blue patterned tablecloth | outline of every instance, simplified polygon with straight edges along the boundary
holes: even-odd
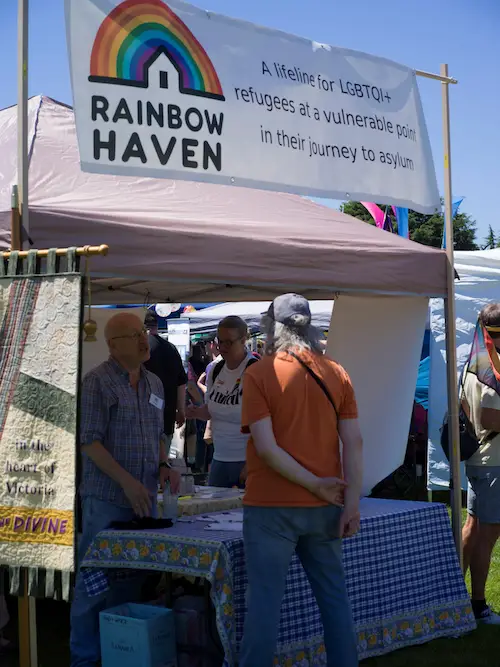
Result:
[[[358,656],[362,659],[445,636],[456,636],[473,630],[476,626],[469,599],[455,550],[448,514],[445,506],[441,504],[365,499],[361,503],[361,530],[357,536],[344,541],[344,559],[348,589],[358,636]],[[160,570],[204,577],[211,583],[218,628],[229,667],[235,666],[243,629],[246,581],[243,541],[240,533],[206,531],[204,522],[194,521],[190,523],[177,523],[173,528],[161,531],[102,531],[91,546],[82,567]],[[295,556],[290,569],[282,611],[276,664],[285,667],[325,665],[326,660],[320,615],[304,571]]]

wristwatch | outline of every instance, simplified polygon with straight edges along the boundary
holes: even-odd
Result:
[[[159,466],[160,468],[164,468],[171,469],[172,467],[170,463],[166,460],[162,460],[164,461],[160,461]]]

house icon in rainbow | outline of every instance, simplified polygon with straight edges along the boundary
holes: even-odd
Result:
[[[225,101],[219,78],[211,61],[203,47],[183,21],[161,0],[125,0],[111,11],[99,28],[92,48],[89,81],[146,88],[150,86],[150,70],[154,64],[165,55],[172,67],[160,67],[158,73],[158,86],[165,90],[177,83],[180,93]],[[174,77],[178,79],[178,83],[173,81]]]

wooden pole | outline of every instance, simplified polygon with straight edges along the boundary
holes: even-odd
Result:
[[[28,173],[29,166],[28,157],[28,13],[29,5],[28,0],[18,0],[18,102],[17,115],[18,148],[17,171],[18,200],[17,213],[12,208],[12,227],[11,248],[19,251],[22,247],[22,228],[29,235]],[[20,667],[37,667],[36,604],[36,600],[28,595],[27,570],[24,570],[24,581],[22,594],[18,598],[19,640],[19,661]]]
[[[76,248],[76,255],[85,256],[107,255],[109,251],[109,246],[105,244],[97,246],[91,246],[89,245]],[[68,251],[68,248],[56,248],[56,256],[62,257],[66,255]],[[45,249],[37,250],[37,257],[42,258],[47,258],[49,250]],[[28,251],[20,251],[18,256],[22,259],[25,259],[28,255]],[[8,258],[10,255],[10,251],[4,251],[3,254],[4,258]]]
[[[457,84],[458,82],[456,79],[448,76],[443,76],[442,73],[438,75],[439,74],[432,73],[425,71],[419,70],[415,70],[415,74],[418,76],[435,80],[445,83],[453,84]]]
[[[449,82],[442,80],[442,111],[444,154],[445,229],[447,264],[447,295],[445,301],[446,344],[449,440],[450,462],[450,498],[452,513],[452,527],[455,542],[461,565],[463,561],[462,546],[462,525],[461,512],[462,506],[459,420],[457,368],[456,339],[455,288],[453,220],[452,209],[451,150],[450,129],[449,98]],[[442,64],[440,70],[441,77],[448,77],[448,65]]]
[[[22,217],[22,225],[29,236],[29,229],[28,171],[29,167],[28,158],[28,4],[28,0],[18,0],[18,103],[17,108],[18,142],[17,171],[17,181],[19,192],[20,213]]]
[[[14,185],[12,189],[11,204],[11,250],[21,250],[21,221],[19,209],[18,185]]]

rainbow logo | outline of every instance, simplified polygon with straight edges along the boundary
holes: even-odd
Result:
[[[161,0],[125,0],[114,9],[103,21],[97,33],[92,50],[89,81],[109,83],[147,88],[149,84],[148,72],[150,67],[160,55],[166,55],[179,75],[179,92],[187,94],[224,100],[221,84],[213,65],[205,50],[180,18]],[[160,88],[169,88],[168,72],[160,72]]]

